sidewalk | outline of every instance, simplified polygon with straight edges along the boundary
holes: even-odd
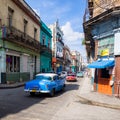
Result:
[[[92,87],[90,79],[87,77],[83,80],[82,86],[79,88],[78,98],[79,96],[79,101],[85,104],[90,104],[98,106],[106,107],[114,109],[119,109],[120,111],[120,98],[115,98],[117,97],[102,94],[97,92],[93,92],[92,89]]]
[[[19,87],[24,86],[25,82],[17,82],[19,83],[9,84],[0,84],[0,89],[6,89]]]

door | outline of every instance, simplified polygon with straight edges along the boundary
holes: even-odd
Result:
[[[35,60],[33,56],[29,56],[29,67],[28,65],[29,69],[28,69],[30,73],[30,79],[34,79],[33,78],[35,71],[35,66],[34,68],[35,64]]]
[[[112,77],[113,76],[109,75],[107,70],[105,69],[101,69],[99,70],[98,71],[98,92],[109,95],[112,95],[112,87],[110,85],[110,81]]]
[[[58,91],[60,90],[60,81],[58,76],[54,76],[54,78],[53,78],[55,82],[56,86],[55,88],[57,92]]]
[[[98,92],[109,95],[112,95],[112,88],[109,83],[110,83],[110,80],[108,79],[98,79]]]

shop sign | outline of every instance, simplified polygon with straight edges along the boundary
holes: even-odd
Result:
[[[101,50],[101,56],[108,56],[109,54],[109,49],[105,49]]]

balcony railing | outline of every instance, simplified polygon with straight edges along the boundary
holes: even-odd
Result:
[[[41,45],[40,52],[41,53],[47,53],[52,54],[52,50],[48,47],[45,45]]]
[[[25,47],[33,50],[37,52],[40,52],[41,45],[40,42],[31,37],[23,32],[19,30],[14,27],[9,27],[3,26],[2,29],[2,39],[8,41],[12,42]]]

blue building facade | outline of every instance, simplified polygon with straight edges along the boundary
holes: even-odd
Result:
[[[52,39],[51,41],[52,37],[52,32],[51,31],[43,21],[41,21],[41,25],[40,36],[41,49],[40,54],[40,72],[48,72],[52,70],[51,63],[52,65]]]
[[[90,39],[90,45],[91,49],[93,47],[96,49],[92,49],[91,56],[94,52],[94,60],[97,60],[91,64],[89,65],[94,65],[90,68],[95,68],[95,76],[93,76],[94,78],[94,90],[99,92],[102,93],[110,95],[115,94],[119,95],[118,94],[119,89],[120,89],[118,85],[120,82],[120,74],[119,76],[120,71],[119,67],[120,59],[120,46],[119,42],[120,34],[120,18],[119,13],[120,7],[115,7],[113,10],[112,8],[89,20],[84,24],[85,26],[85,28],[86,32],[89,28],[91,31],[91,35],[92,39]],[[106,62],[106,63],[112,60],[114,63],[114,65],[111,64],[107,65],[103,68],[103,63]],[[92,43],[96,43],[93,45],[92,47]],[[98,64],[94,64],[98,62]]]

